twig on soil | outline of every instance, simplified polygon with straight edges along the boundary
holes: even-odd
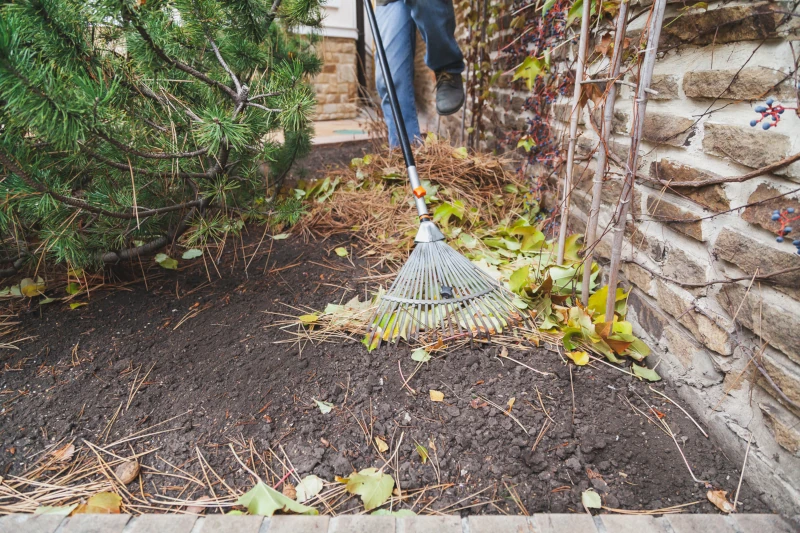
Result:
[[[503,355],[502,352],[496,357],[507,359],[533,371],[541,375],[546,376],[552,375],[551,373],[538,370],[526,364],[516,360],[512,358],[507,355]]]
[[[681,406],[676,402],[662,392],[658,391],[651,386],[648,388],[653,392],[661,396],[680,409],[696,426],[705,437],[709,439],[709,436],[703,429],[695,419]]]
[[[733,503],[733,508],[731,512],[735,512],[738,502],[738,500],[745,470],[749,454],[749,452],[752,440],[752,432],[751,432],[748,439],[748,442],[744,458],[739,480],[737,487],[736,494]]]
[[[545,420],[541,429],[532,447],[531,452],[534,452],[543,438],[545,433],[549,428],[552,423],[548,419]]]
[[[477,395],[484,401],[489,405],[499,410],[504,414],[514,420],[519,427],[523,429],[526,434],[529,434],[528,431],[517,418],[504,408],[501,406],[493,402],[487,398],[483,396]]]
[[[118,415],[122,408],[122,402],[108,423],[102,435],[103,437],[103,442],[105,442],[110,434],[111,429],[113,425],[116,420]]]
[[[404,378],[401,365],[401,361],[398,358],[398,365],[400,376],[403,381],[401,388],[406,387],[412,395],[416,395],[416,391],[409,386],[408,382],[413,376],[422,364],[417,365],[417,369],[410,375],[408,379]]]
[[[576,409],[575,404],[575,397],[573,379],[572,371],[572,367],[570,364],[569,369],[570,381],[572,400],[572,423],[574,427],[574,421]]]
[[[541,394],[538,388],[538,387],[535,386],[535,388],[542,410],[549,420],[553,423],[556,423],[553,419],[549,414],[544,405]]]
[[[132,402],[138,392],[155,366],[155,361],[150,368],[141,380],[139,380],[137,385],[137,379],[141,365],[139,367],[133,381],[131,385],[131,391],[129,395],[128,400],[126,407],[126,411],[129,409]]]
[[[667,514],[680,513],[683,508],[704,502],[701,500],[692,502],[673,506],[659,509],[645,510],[632,510],[620,509],[602,506],[602,509],[613,513],[629,515],[654,515]]]

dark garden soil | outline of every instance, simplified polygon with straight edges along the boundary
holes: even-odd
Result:
[[[606,507],[630,509],[653,509],[694,502],[686,512],[715,512],[703,486],[693,481],[672,439],[627,403],[647,412],[646,400],[666,417],[697,477],[735,492],[741,466],[728,460],[712,440],[706,439],[686,416],[650,391],[647,385],[603,365],[570,369],[556,353],[542,348],[527,352],[511,350],[508,356],[552,375],[542,376],[512,362],[498,359],[496,346],[476,346],[433,357],[409,382],[416,395],[403,388],[397,361],[408,378],[415,366],[407,348],[377,350],[369,355],[358,341],[299,346],[282,342],[293,337],[270,324],[280,319],[268,312],[302,314],[288,306],[318,308],[365,292],[363,265],[335,255],[333,247],[350,244],[346,237],[305,244],[296,236],[262,247],[245,272],[241,246],[228,246],[210,282],[201,259],[179,272],[149,268],[147,281],[94,292],[86,306],[73,310],[56,303],[21,315],[21,333],[36,337],[16,352],[2,351],[0,382],[0,476],[22,472],[38,452],[65,437],[94,442],[112,441],[174,418],[157,429],[180,428],[133,443],[136,451],[158,447],[158,452],[144,457],[142,462],[164,472],[171,469],[163,460],[199,474],[196,447],[230,486],[245,490],[253,484],[228,449],[228,443],[252,440],[256,451],[283,448],[301,476],[312,472],[329,481],[358,469],[383,466],[403,437],[395,462],[402,490],[452,482],[451,488],[426,492],[416,507],[468,513],[520,513],[513,492],[527,512],[581,512],[581,492],[591,486],[601,493]],[[764,513],[767,508],[745,482],[741,490],[741,510]],[[382,459],[356,419],[390,446]],[[144,475],[145,491],[164,491],[165,478]],[[138,367],[148,377],[126,408]],[[249,259],[263,232],[257,227],[244,243]],[[512,413],[523,427],[478,396],[504,407],[515,397]],[[323,415],[313,399],[334,403],[334,411]],[[423,465],[414,443],[425,445],[431,458]],[[673,398],[679,395],[662,381],[653,387]],[[444,402],[431,402],[430,389],[444,392]],[[360,506],[354,498],[337,511]],[[318,149],[317,161],[331,161]],[[182,494],[196,499],[202,492]]]

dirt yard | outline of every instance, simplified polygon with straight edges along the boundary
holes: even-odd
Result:
[[[20,351],[0,351],[0,476],[22,473],[45,448],[65,439],[103,444],[152,427],[163,432],[131,443],[133,451],[158,450],[143,457],[142,464],[163,473],[177,468],[201,478],[198,451],[231,488],[245,491],[253,482],[229,450],[230,443],[247,458],[250,440],[256,453],[283,449],[300,476],[312,472],[328,481],[367,467],[386,467],[404,490],[436,486],[405,506],[419,513],[436,510],[463,513],[582,512],[581,492],[593,486],[609,508],[654,509],[686,504],[685,512],[716,512],[706,498],[707,487],[694,482],[672,438],[651,421],[663,416],[673,430],[695,475],[719,488],[735,492],[741,465],[733,464],[682,412],[641,383],[604,365],[568,367],[557,353],[542,348],[527,352],[511,350],[509,356],[549,375],[541,375],[497,355],[499,348],[487,344],[435,356],[408,382],[415,394],[404,388],[399,369],[408,378],[416,365],[407,346],[368,353],[357,340],[336,344],[292,344],[292,335],[274,326],[279,313],[295,315],[365,293],[376,285],[357,280],[368,272],[361,261],[338,257],[332,249],[353,244],[346,237],[305,243],[297,236],[262,246],[247,267],[264,230],[255,227],[242,246],[228,246],[219,265],[208,274],[201,259],[174,273],[154,266],[146,270],[146,279],[93,292],[88,305],[72,310],[61,303],[21,312],[20,334],[34,338],[20,344]],[[198,484],[189,488],[145,470],[136,492],[194,498],[211,494]],[[362,148],[317,150],[305,167],[310,173],[333,161],[345,162]],[[747,512],[769,511],[746,483],[741,488],[740,509]],[[334,511],[361,510],[358,499],[351,499]],[[677,399],[676,390],[660,381],[653,388]],[[324,415],[314,400],[331,402],[335,409]],[[444,392],[444,402],[431,402],[430,389]],[[380,454],[374,437],[381,437],[390,450]],[[429,457],[423,464],[415,444],[426,447]],[[513,419],[502,412],[513,397]]]

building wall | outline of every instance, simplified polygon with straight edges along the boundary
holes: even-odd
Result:
[[[762,492],[764,501],[786,514],[800,517],[800,269],[800,259],[789,237],[783,244],[776,243],[776,224],[770,220],[772,210],[792,206],[800,213],[800,163],[741,182],[724,183],[699,189],[666,189],[646,177],[678,182],[740,176],[800,152],[800,117],[787,110],[778,127],[767,131],[747,125],[756,115],[753,109],[771,95],[788,106],[797,106],[791,43],[799,53],[798,17],[785,19],[781,11],[791,11],[793,2],[709,2],[709,10],[679,11],[684,2],[670,2],[660,48],[666,51],[656,64],[654,86],[659,92],[648,104],[636,192],[624,250],[626,286],[632,288],[629,304],[636,331],[654,350],[649,363],[679,387],[680,401],[691,406],[704,427],[720,442],[729,460],[741,463],[751,439],[745,479]],[[583,231],[589,204],[597,136],[591,127],[593,103],[582,110],[578,143],[577,188],[572,196],[574,230]],[[501,83],[494,91],[494,105],[484,114],[486,130],[498,133],[519,128],[527,116],[519,110],[526,95],[523,85]],[[623,85],[616,103],[616,132],[610,149],[624,160],[628,154],[633,90]],[[616,166],[605,183],[600,225],[605,228],[618,200],[622,177]],[[552,122],[563,133],[569,119],[568,98],[553,106]],[[610,256],[610,235],[598,248],[601,263]],[[495,50],[517,34],[508,29],[490,47]],[[646,16],[641,16],[628,34],[637,41]],[[576,51],[573,46],[560,68],[566,68]],[[751,281],[756,274],[762,276],[783,271],[767,280]],[[499,148],[489,134],[483,148]],[[633,0],[636,10],[652,2]],[[793,236],[800,239],[800,223]]]
[[[355,39],[336,37],[324,37],[320,46],[320,50],[324,63],[322,71],[314,80],[317,99],[317,112],[315,118],[319,120],[327,120],[355,118],[358,114],[357,99],[358,92],[356,43]]]

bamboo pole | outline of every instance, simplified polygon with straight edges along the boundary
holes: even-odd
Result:
[[[649,28],[647,46],[638,79],[637,94],[633,108],[633,126],[631,136],[631,141],[620,201],[613,222],[613,235],[611,259],[609,270],[608,295],[605,313],[605,321],[613,321],[619,272],[626,221],[632,199],[638,161],[639,149],[648,99],[648,90],[650,86],[655,65],[660,35],[663,22],[666,0],[655,0]]]
[[[627,22],[629,0],[623,0],[620,5],[616,26],[616,32],[613,53],[609,73],[609,84],[604,104],[604,115],[601,127],[601,135],[592,190],[592,201],[588,217],[586,233],[584,238],[586,254],[584,260],[581,298],[584,306],[588,305],[588,300],[590,289],[591,270],[597,238],[597,229],[602,191],[603,179],[607,170],[609,143],[611,137],[613,125],[613,119],[617,94],[617,85],[616,81],[620,74]]]
[[[574,93],[570,118],[569,141],[563,194],[562,199],[560,225],[558,242],[557,265],[563,264],[569,216],[575,150],[576,144],[580,107],[581,87],[584,77],[585,66],[589,33],[592,1],[584,1],[578,54],[575,73]]]

